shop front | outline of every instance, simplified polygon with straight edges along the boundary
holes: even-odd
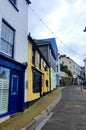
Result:
[[[17,62],[12,59],[10,59],[0,54],[0,118],[3,117],[8,116],[6,115],[11,115],[23,110],[24,108],[24,75],[26,66]]]

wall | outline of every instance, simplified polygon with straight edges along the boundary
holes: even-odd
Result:
[[[51,85],[51,90],[54,90],[56,87],[56,73],[52,67],[50,67],[50,73]]]
[[[16,30],[15,35],[14,53],[14,59],[19,62],[24,63],[22,62],[26,62],[28,61],[27,57],[28,53],[28,43],[27,39],[28,25],[28,5],[26,1],[27,0],[18,0],[18,4],[17,2],[18,6],[19,12],[17,11],[9,1],[10,0],[3,0],[3,2],[0,2],[0,38],[1,36],[1,32],[2,18],[3,18]],[[26,95],[25,97],[25,102],[26,100]],[[26,90],[25,88],[25,92],[26,94]],[[26,75],[28,74],[24,74]],[[24,76],[26,77],[28,76]]]
[[[61,65],[63,61],[65,66],[66,65],[67,65],[69,70],[71,70],[72,74],[72,75],[76,75],[74,74],[79,75],[80,75],[81,68],[80,68],[78,64],[77,64],[71,59],[67,57],[61,57],[60,61]]]
[[[41,72],[42,76],[42,85],[41,88],[42,86],[42,90],[41,94],[43,95],[45,93],[50,92],[50,79],[49,75],[50,71],[49,70],[49,66],[46,72],[44,68],[44,65],[43,65],[45,61],[44,60],[41,56],[41,68],[40,70],[38,66],[37,68],[37,66],[32,64],[32,45],[30,41],[29,40],[28,48],[29,52],[28,50],[28,66],[27,70],[28,74],[27,77],[28,81],[27,94],[27,101],[32,101],[36,99],[40,98],[40,92],[36,93],[33,92],[33,87],[32,72],[32,67],[36,68],[35,69],[35,71],[37,71]],[[48,82],[48,86],[46,86],[46,79]],[[37,49],[36,52],[35,54],[37,54]],[[36,60],[36,57],[35,58]]]
[[[28,47],[28,51],[29,49],[28,54],[28,68],[27,69],[28,73],[27,77],[28,81],[27,94],[27,101],[31,101],[39,98],[40,97],[40,93],[33,93],[33,87],[32,74],[32,45],[29,41]]]
[[[45,71],[43,66],[42,66],[43,61],[44,62],[43,58],[41,61],[41,67],[42,65],[41,69],[42,73],[43,73],[42,78],[42,83],[43,93],[47,93],[50,92],[50,71],[49,66],[47,70],[48,71]],[[48,87],[46,84],[46,79],[48,82]]]

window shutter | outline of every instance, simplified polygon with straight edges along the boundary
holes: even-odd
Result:
[[[8,110],[8,97],[9,91],[8,93],[9,87],[9,81],[5,79],[0,79],[0,114],[6,113]]]

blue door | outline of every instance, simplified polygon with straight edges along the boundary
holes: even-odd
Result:
[[[10,101],[9,107],[9,111],[11,114],[15,113],[19,111],[21,106],[21,101],[20,103],[21,99],[20,101],[21,95],[21,91],[19,90],[21,90],[20,86],[21,88],[20,76],[19,72],[15,71],[12,71],[11,74],[11,82],[10,86],[11,84],[10,89],[10,94],[9,99],[10,97],[9,101]]]

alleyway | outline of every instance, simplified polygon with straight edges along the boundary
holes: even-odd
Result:
[[[58,105],[57,105],[53,111],[55,113],[52,116],[45,125],[42,129],[43,130],[86,130],[86,94],[84,93],[82,93],[76,89],[78,88],[74,86],[70,87],[68,87],[62,90],[62,98]]]

